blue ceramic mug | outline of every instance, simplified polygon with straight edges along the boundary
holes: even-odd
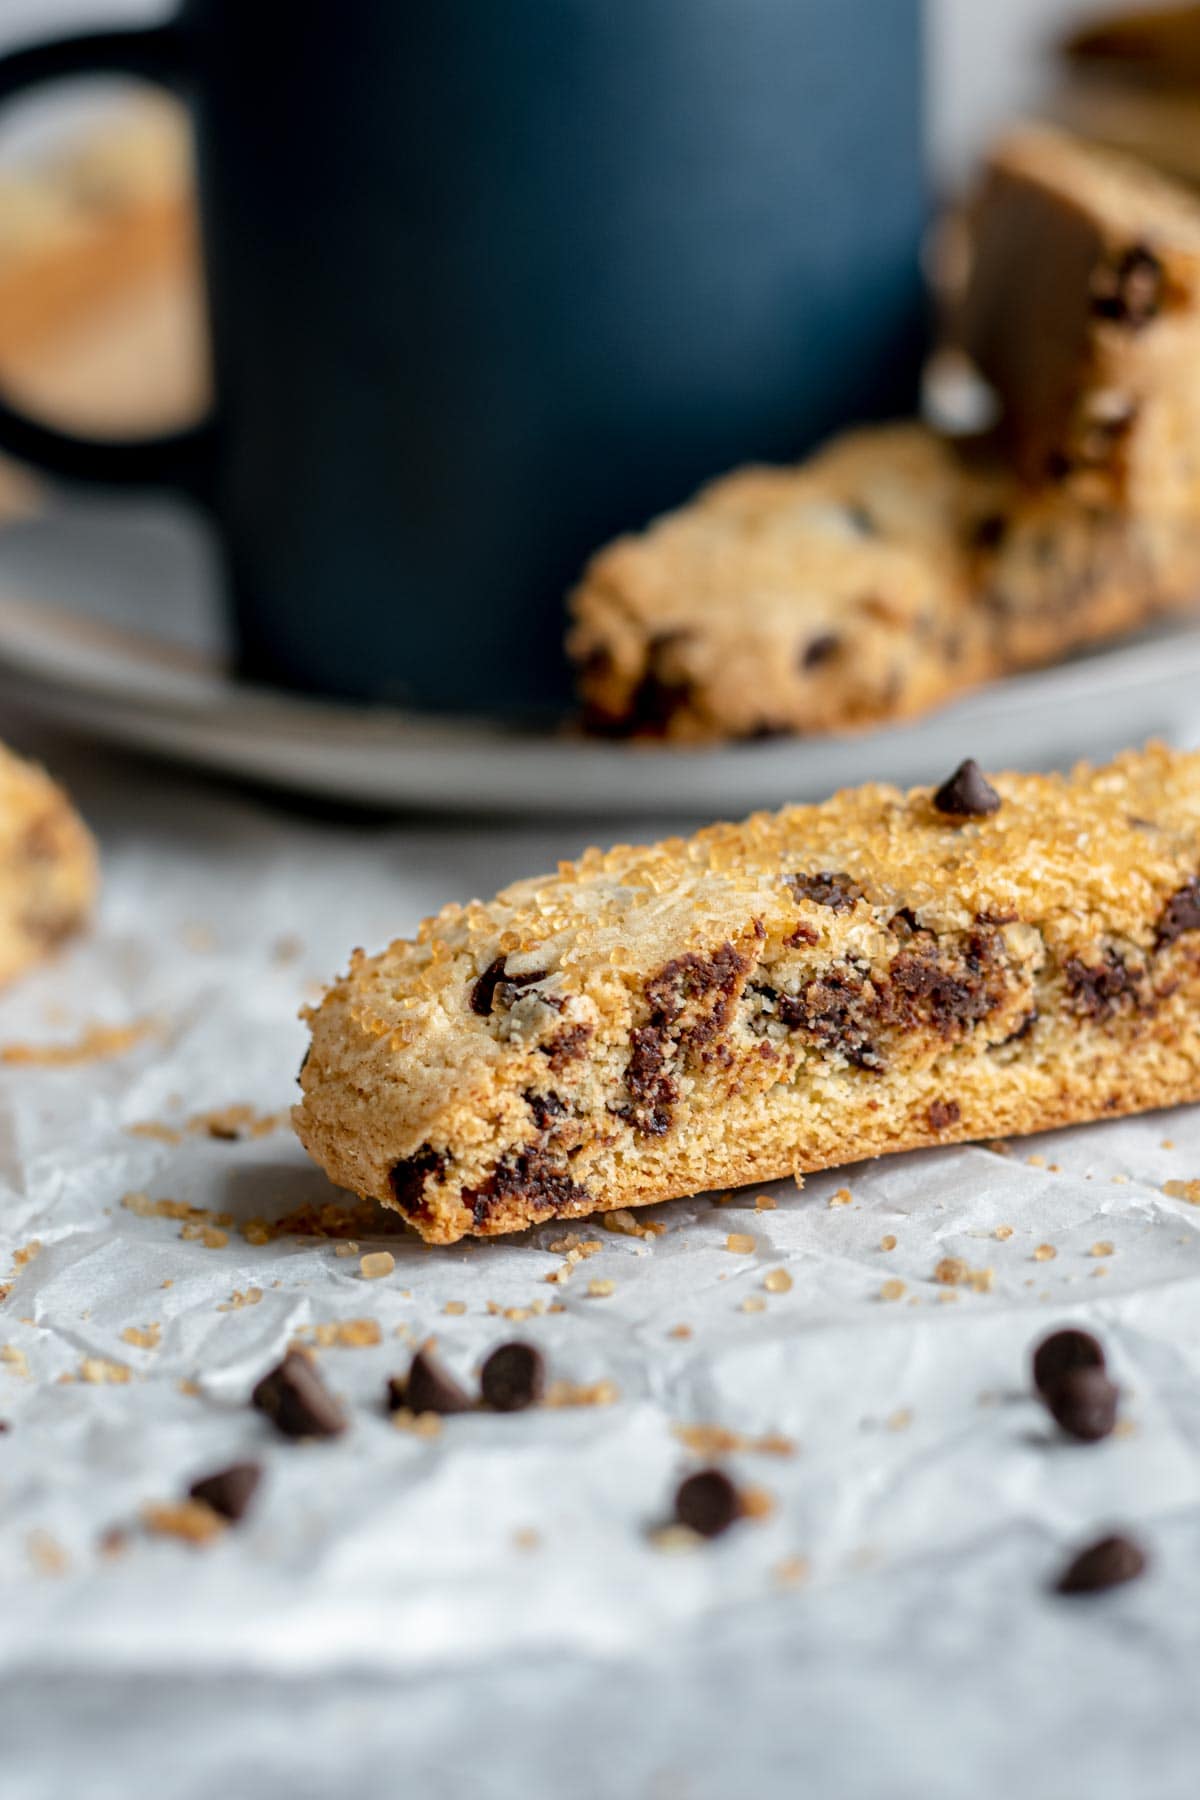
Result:
[[[293,0],[186,0],[176,20],[152,28],[101,32],[18,51],[0,63],[0,96],[69,73],[128,70],[178,88],[193,111],[216,392],[215,417],[180,437],[132,444],[85,443],[0,407],[0,442],[33,461],[77,479],[179,486],[214,512],[224,550],[242,670],[253,677],[304,690],[458,710],[561,706],[570,692],[562,650],[564,593],[593,547],[685,498],[699,482],[742,460],[792,458],[841,422],[909,408],[915,391],[923,318],[917,254],[924,213],[920,88],[920,0]]]

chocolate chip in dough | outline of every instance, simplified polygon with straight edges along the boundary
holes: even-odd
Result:
[[[675,1520],[705,1538],[715,1538],[734,1524],[741,1514],[741,1501],[737,1488],[727,1475],[716,1469],[705,1469],[689,1476],[680,1484],[675,1497]]]
[[[1075,1555],[1060,1575],[1055,1585],[1058,1593],[1068,1595],[1098,1593],[1137,1578],[1145,1571],[1147,1560],[1144,1552],[1138,1544],[1124,1535],[1114,1534],[1097,1541]]]
[[[1059,1376],[1042,1396],[1048,1409],[1062,1430],[1082,1443],[1098,1442],[1111,1434],[1116,1423],[1119,1390],[1102,1369],[1091,1367],[1074,1368]]]
[[[497,1411],[510,1412],[523,1410],[537,1403],[542,1397],[545,1386],[545,1364],[541,1353],[533,1346],[519,1340],[499,1346],[486,1358],[481,1371],[481,1391],[485,1403]]]
[[[990,785],[973,759],[967,759],[936,792],[933,799],[934,806],[942,813],[954,817],[982,817],[995,813],[1001,806],[1000,796]]]
[[[808,671],[824,665],[836,655],[842,642],[836,634],[827,632],[816,635],[802,646],[800,654],[800,666],[803,670]]]
[[[1145,245],[1134,245],[1127,250],[1116,264],[1100,268],[1093,279],[1093,310],[1097,315],[1136,330],[1152,321],[1162,309],[1165,282],[1163,266],[1158,257]]]
[[[246,1462],[232,1465],[211,1475],[197,1480],[189,1487],[189,1496],[206,1504],[221,1517],[231,1522],[240,1521],[247,1511],[261,1480],[262,1472],[259,1464]]]
[[[1106,1359],[1102,1346],[1092,1334],[1077,1328],[1064,1328],[1050,1334],[1039,1342],[1033,1354],[1032,1365],[1033,1384],[1039,1393],[1045,1395],[1062,1376],[1081,1368],[1106,1369]]]
[[[1172,943],[1185,933],[1200,929],[1200,880],[1193,878],[1175,893],[1167,903],[1160,917],[1157,929],[1156,945],[1160,948]]]
[[[814,874],[795,874],[785,877],[786,883],[797,898],[806,899],[836,912],[851,910],[859,899],[864,898],[864,889],[848,874],[842,871],[822,871]]]
[[[252,1393],[252,1404],[269,1418],[283,1435],[295,1439],[336,1437],[346,1429],[346,1421],[341,1407],[329,1392],[315,1366],[306,1355],[294,1351],[288,1353],[280,1364],[259,1381]]]

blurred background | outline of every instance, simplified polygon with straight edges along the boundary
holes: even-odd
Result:
[[[133,497],[73,487],[0,455],[0,699],[34,697],[57,722],[342,798],[613,811],[630,800],[621,751],[599,733],[549,767],[543,740],[402,737],[399,722],[438,715],[558,731],[575,710],[563,651],[563,598],[591,552],[744,460],[789,461],[847,424],[914,411],[922,316],[929,314],[915,255],[921,224],[977,182],[984,155],[1012,121],[1043,114],[1200,180],[1195,100],[1068,71],[1062,42],[1114,10],[1105,0],[925,0],[924,145],[930,192],[921,189],[913,0],[792,14],[819,27],[834,47],[826,73],[812,78],[819,120],[787,134],[785,82],[753,84],[756,51],[747,32],[742,112],[779,108],[759,145],[676,42],[665,68],[683,71],[677,139],[721,113],[655,192],[656,160],[672,137],[596,154],[625,77],[615,56],[597,132],[578,126],[580,216],[539,264],[562,208],[539,191],[550,117],[531,171],[507,157],[563,52],[511,72],[509,111],[482,118],[459,166],[455,116],[392,128],[419,110],[420,94],[376,99],[373,121],[354,117],[369,80],[348,53],[303,172],[305,83],[289,68],[293,102],[226,0],[196,0],[214,44],[230,33],[198,84],[219,379],[213,379],[193,203],[192,130],[164,89],[116,77],[73,77],[6,99],[0,116],[0,394],[36,421],[106,440],[170,433],[200,419],[218,385],[228,423],[221,481],[199,511],[164,492]],[[968,700],[972,741],[996,763],[1068,761],[1149,731],[1187,731],[1200,634],[1176,627],[1177,648],[1110,644],[1082,675],[1082,661],[995,682]],[[724,736],[694,771],[663,757],[645,782],[645,805],[739,811],[872,776],[921,780],[960,726],[932,711],[915,725],[897,713],[866,746],[824,726],[784,726],[789,743],[767,721]],[[80,30],[158,23],[174,11],[129,0],[0,0],[0,51]],[[723,154],[752,194],[782,161],[790,173],[755,216],[722,193]],[[395,199],[426,146],[446,162],[397,229]],[[680,249],[674,293],[619,270]],[[329,713],[303,712],[309,695],[359,706],[337,738]],[[728,230],[706,262],[693,196]],[[895,40],[871,45],[843,21],[870,18]],[[391,708],[390,738],[377,717],[366,738],[364,702]],[[455,54],[442,42],[418,40],[435,70]],[[252,696],[266,685],[279,705],[268,719]],[[925,277],[946,272],[926,236]],[[401,71],[410,45],[398,29],[390,48]],[[467,7],[452,17],[482,24],[500,15]],[[359,170],[383,171],[373,193],[356,187]],[[370,8],[355,14],[359,34],[376,31]]]
[[[190,222],[177,197],[186,185],[187,151],[176,109],[139,84],[100,78],[64,84],[10,106],[0,127],[0,168],[10,179],[0,190],[0,379],[28,406],[80,429],[157,430],[195,415],[207,390],[202,319],[195,282]],[[1058,78],[1050,50],[1065,29],[1098,13],[1095,0],[1010,0],[992,7],[975,0],[927,0],[928,149],[935,180],[944,193],[960,187],[981,149],[1004,121],[1045,99]],[[93,191],[104,181],[158,203],[108,258],[107,269],[83,268],[66,281],[58,310],[35,309],[3,281],[12,270],[19,242],[52,234],[51,218],[37,220],[35,198],[15,191],[12,176],[26,175],[63,141],[117,121],[135,98],[139,118],[88,147]],[[53,32],[162,19],[170,9],[134,0],[0,0],[0,50]],[[9,471],[9,497],[28,489]]]

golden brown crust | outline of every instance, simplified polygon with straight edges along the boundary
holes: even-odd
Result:
[[[510,1231],[549,1217],[574,1217],[934,1143],[1021,1132],[1200,1096],[1200,759],[1156,747],[1068,777],[997,777],[1000,809],[985,817],[947,817],[924,788],[906,794],[879,785],[640,850],[621,846],[426,921],[417,939],[354,960],[315,1013],[295,1124],[303,1142],[336,1182],[396,1207],[433,1243]]]

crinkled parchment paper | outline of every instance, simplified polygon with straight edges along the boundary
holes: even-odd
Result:
[[[577,1238],[601,1243],[561,1283],[563,1227],[510,1240],[429,1250],[380,1214],[353,1225],[358,1253],[338,1256],[338,1239],[241,1229],[337,1199],[284,1127],[229,1141],[187,1121],[236,1106],[265,1121],[289,1108],[305,1037],[296,1009],[357,943],[376,946],[446,898],[481,892],[581,848],[584,831],[322,823],[161,772],[59,750],[58,763],[101,833],[107,872],[95,936],[0,1003],[0,1198],[3,1208],[0,1435],[0,1793],[202,1795],[551,1795],[690,1800],[737,1796],[1193,1797],[1200,1779],[1200,1208],[1163,1190],[1200,1177],[1200,1112],[1152,1115],[996,1149],[950,1149],[774,1186],[760,1211],[753,1192],[654,1208],[652,1240],[575,1224]],[[429,1439],[395,1429],[381,1409],[384,1383],[426,1336],[464,1380],[491,1345],[520,1334],[543,1346],[555,1380],[616,1386],[613,1403],[454,1418]],[[1061,1320],[1100,1331],[1123,1392],[1123,1432],[1090,1449],[1059,1440],[1026,1387],[1030,1343]],[[276,1438],[246,1396],[292,1338],[360,1319],[377,1324],[378,1342],[317,1351],[354,1421],[341,1442],[298,1446]],[[653,1539],[679,1477],[697,1462],[681,1426],[722,1427],[741,1444],[726,1464],[772,1508],[711,1546],[671,1554]],[[142,1507],[179,1498],[194,1477],[248,1456],[266,1469],[257,1504],[243,1525],[203,1548],[144,1531]],[[1046,1591],[1067,1549],[1115,1523],[1138,1533],[1154,1559],[1147,1579],[1098,1600],[1067,1602]],[[76,1045],[96,1024],[144,1031],[119,1054],[75,1063],[12,1060],[13,1046]],[[358,1255],[388,1248],[392,1275],[364,1281]],[[976,1273],[954,1287],[934,1279],[945,1257]]]

